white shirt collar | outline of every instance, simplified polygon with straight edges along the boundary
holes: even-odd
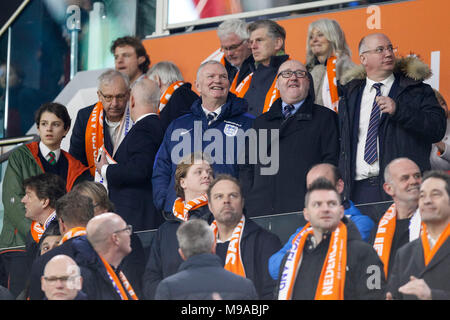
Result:
[[[44,158],[48,159],[48,154],[52,151],[54,152],[55,156],[55,160],[58,161],[61,153],[61,149],[59,148],[55,150],[50,150],[41,140],[39,143],[39,147],[40,151]]]
[[[390,76],[385,79],[381,81],[376,81],[369,79],[371,78],[366,77],[366,86],[368,86],[372,91],[373,85],[373,84],[378,83],[382,83],[384,88],[390,88],[394,81],[395,81],[395,77],[393,73]]]
[[[223,105],[213,111],[208,110],[202,106],[202,108],[206,116],[210,113],[212,112],[216,113],[216,116],[214,120],[217,119],[218,116],[220,115],[221,111]]]

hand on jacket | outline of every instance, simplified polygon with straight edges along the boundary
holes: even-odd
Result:
[[[429,287],[423,279],[419,279],[414,277],[415,276],[411,276],[409,282],[399,288],[399,292],[403,294],[413,295],[417,296],[418,299],[423,300],[432,300],[431,291]]]
[[[376,98],[376,100],[377,102],[381,112],[384,113],[388,113],[386,114],[392,115],[395,113],[396,109],[396,104],[394,100],[389,97],[385,96],[380,96]]]

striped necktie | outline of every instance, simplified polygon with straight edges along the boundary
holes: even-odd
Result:
[[[210,114],[209,112],[207,116],[208,124],[209,125],[210,125],[216,117],[218,115],[214,112],[210,112]]]
[[[48,153],[49,158],[48,159],[49,164],[54,165],[56,164],[56,160],[55,156],[56,158],[54,151],[53,153],[52,151]]]
[[[383,84],[381,83],[376,83],[372,86],[376,89],[376,95],[374,100],[369,123],[368,130],[365,147],[364,155],[364,159],[368,164],[372,164],[378,159],[377,150],[377,145],[378,131],[380,119],[380,109],[376,101],[377,97],[381,96],[381,91],[380,89]]]
[[[286,105],[283,109],[283,115],[286,120],[291,114],[294,109],[295,111],[295,107],[293,105],[290,104]]]

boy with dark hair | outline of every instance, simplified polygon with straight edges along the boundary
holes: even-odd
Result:
[[[10,289],[13,294],[17,294],[23,290],[25,276],[19,274],[15,275],[10,273],[21,269],[14,264],[23,265],[25,257],[25,250],[21,247],[25,245],[27,236],[30,232],[31,220],[25,217],[25,208],[21,201],[25,194],[23,186],[23,181],[28,178],[45,172],[49,172],[58,175],[64,180],[66,190],[70,191],[76,181],[89,179],[89,172],[87,167],[60,148],[62,140],[68,132],[70,127],[70,117],[65,106],[58,103],[51,102],[43,104],[37,111],[35,120],[40,138],[40,142],[35,141],[21,146],[11,153],[3,182],[3,194],[2,198],[5,211],[2,231],[0,235],[0,251],[10,277]],[[19,247],[13,251],[4,249],[11,247]]]

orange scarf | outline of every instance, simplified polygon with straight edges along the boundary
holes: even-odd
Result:
[[[206,196],[207,195],[202,195],[199,197],[191,200],[186,203],[185,203],[181,197],[178,197],[175,201],[173,208],[173,214],[178,218],[184,221],[188,220],[190,215],[189,212],[203,206],[208,204],[208,200]]]
[[[388,209],[381,219],[379,223],[373,247],[379,256],[384,266],[385,277],[387,278],[388,274],[388,268],[391,249],[396,226],[396,213],[395,204],[392,204]]]
[[[242,216],[240,221],[235,228],[232,234],[229,244],[226,256],[224,269],[234,273],[243,277],[245,277],[245,271],[240,251],[240,246],[244,227],[245,223],[245,216]],[[217,239],[218,230],[216,220],[211,225],[215,236]]]
[[[162,95],[160,99],[159,109],[158,110],[158,114],[160,113],[169,101],[170,98],[176,89],[177,89],[184,84],[186,84],[182,81],[176,81],[169,86]]]
[[[431,250],[430,247],[427,235],[427,229],[426,224],[422,222],[422,225],[421,240],[424,252],[424,256],[425,266],[427,266],[432,259],[436,253],[449,237],[450,235],[450,223],[448,223],[446,227],[439,237],[439,238]]]
[[[69,231],[65,233],[59,244],[60,245],[70,239],[81,236],[86,235],[86,228],[82,227],[76,227],[69,230]]]
[[[333,105],[333,109],[337,114],[338,110],[338,107],[337,109],[339,98],[337,85],[336,70],[337,57],[333,55],[331,55],[327,60],[327,67],[326,65],[328,82],[330,92],[332,107]]]
[[[126,290],[131,298],[134,300],[139,300],[133,289],[131,285],[121,270],[119,273],[120,281],[119,279],[114,271],[110,265],[103,257],[99,256],[105,267],[107,274],[111,281],[112,285],[121,298],[121,300],[129,300],[128,296],[125,291]]]
[[[94,106],[87,123],[85,135],[85,148],[88,165],[90,171],[92,176],[95,176],[96,167],[95,166],[95,161],[98,156],[98,149],[102,146],[104,142],[103,115],[103,107],[100,101]]]
[[[338,226],[332,234],[328,250],[318,283],[315,295],[315,300],[344,300],[344,295],[345,277],[347,257],[347,228],[344,223],[340,222]],[[291,300],[292,294],[298,270],[300,269],[304,246],[308,236],[314,234],[309,221],[293,240],[292,245],[287,258],[281,278],[278,296],[278,300]]]
[[[54,211],[46,220],[43,227],[40,223],[39,223],[35,221],[32,221],[30,232],[34,241],[39,244],[40,239],[50,223],[56,218],[56,214]]]
[[[276,85],[277,80],[278,76],[276,76],[271,86],[266,95],[263,111],[262,113],[264,113],[268,111],[272,105],[274,101],[275,101],[280,97],[280,93]],[[249,89],[253,74],[254,73],[250,73],[237,87],[235,93],[239,98],[243,98]]]

